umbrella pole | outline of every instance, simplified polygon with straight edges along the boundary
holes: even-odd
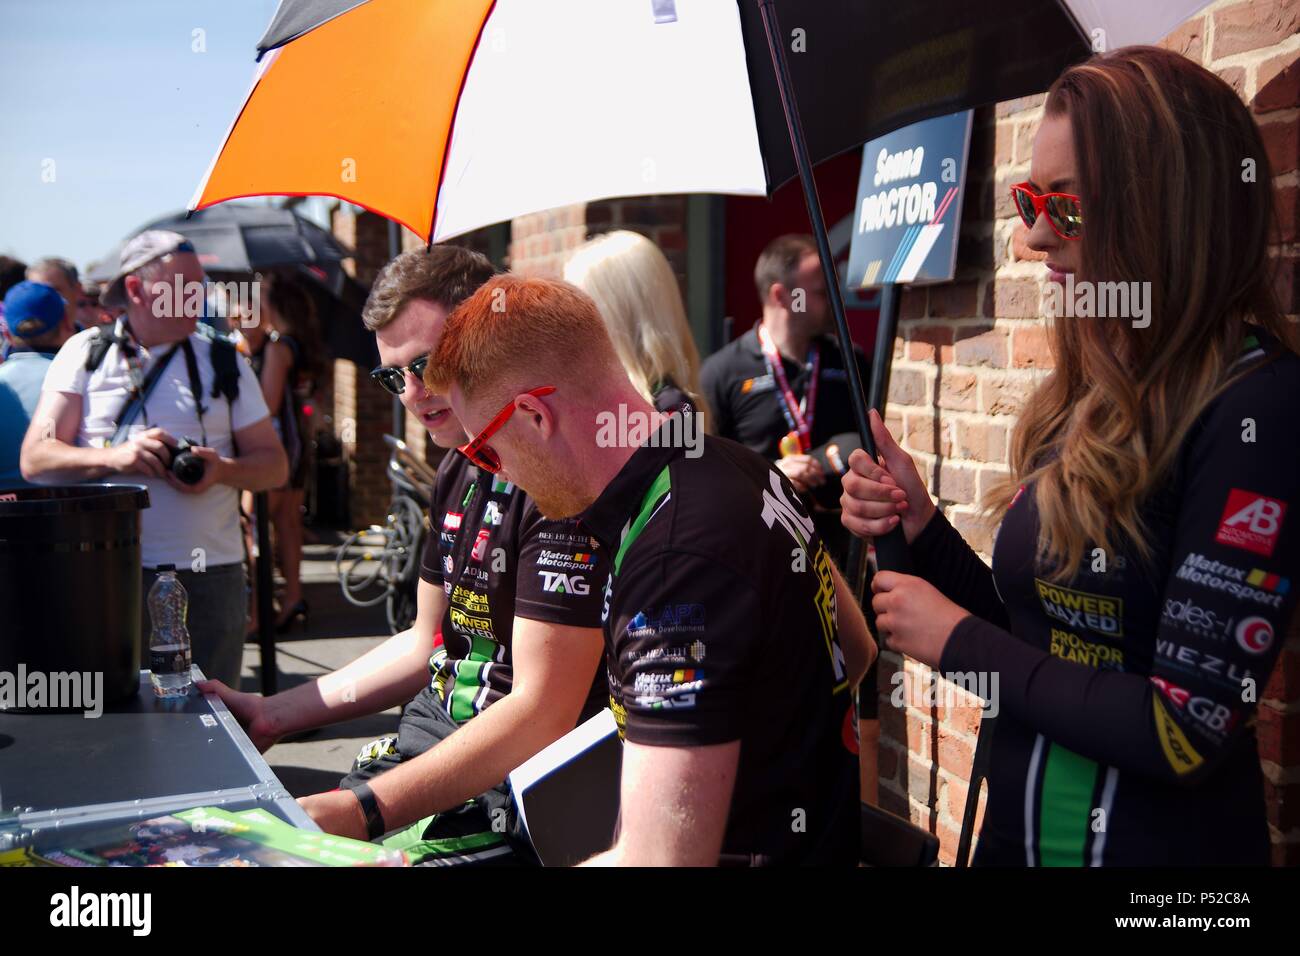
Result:
[[[883,285],[867,401],[869,408],[874,408],[883,419],[888,392],[893,351],[896,338],[902,292],[894,283]],[[853,592],[861,604],[869,582],[869,569],[861,539],[855,537],[851,540],[846,578]]]
[[[398,397],[394,396],[391,403],[391,424],[393,437],[404,440],[405,424],[404,407]],[[397,222],[390,219],[387,224],[388,228],[388,250],[390,262],[402,253],[400,227]],[[432,249],[432,231],[427,248]]]
[[[784,44],[773,0],[757,0],[759,6],[792,147],[814,236],[818,249],[849,383],[855,421],[863,447],[874,459],[878,453],[870,431],[864,387],[854,354],[853,345],[844,310],[844,306],[816,187],[785,52]],[[874,540],[878,565],[883,569],[911,574],[911,558],[900,527]],[[888,346],[892,356],[892,340]],[[882,346],[878,340],[877,354]]]
[[[888,392],[890,371],[901,301],[901,291],[896,284],[883,285],[868,396],[868,406],[877,410],[883,419]],[[872,631],[876,632],[875,617],[871,604],[863,599],[870,582],[870,568],[866,558],[866,548],[862,540],[854,536],[851,540],[845,573],[847,583],[865,614]],[[858,716],[862,720],[861,697],[858,698]]]
[[[258,611],[258,632],[260,651],[262,695],[269,697],[277,692],[278,674],[276,658],[275,627],[276,623],[273,602],[272,558],[269,523],[269,495],[265,490],[254,495],[255,506],[256,536],[258,551],[255,568],[256,576],[256,596]]]

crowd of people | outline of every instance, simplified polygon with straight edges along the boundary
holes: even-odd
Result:
[[[1300,565],[1300,531],[1285,510],[1300,492],[1300,352],[1267,273],[1272,177],[1240,178],[1241,156],[1268,163],[1258,128],[1236,93],[1220,77],[1167,50],[1129,47],[1070,68],[1049,91],[1027,181],[1012,190],[1029,248],[1045,254],[1053,278],[1148,281],[1155,288],[1150,326],[1073,319],[1052,323],[1053,369],[1034,390],[1011,438],[1011,475],[986,501],[999,530],[990,569],[943,515],[916,464],[873,411],[874,460],[854,442],[845,357],[832,338],[820,260],[807,236],[777,237],[756,262],[757,325],[701,364],[671,268],[651,241],[626,231],[596,237],[570,256],[563,281],[499,273],[481,254],[450,244],[403,253],[379,273],[362,316],[384,363],[371,374],[442,447],[413,625],[338,670],[269,698],[238,690],[238,490],[279,489],[281,516],[295,510],[289,383],[314,368],[303,347],[312,333],[296,296],[275,282],[261,292],[272,326],[247,337],[261,373],[182,317],[157,317],[150,285],[162,277],[202,278],[197,258],[179,235],[147,233],[127,244],[106,301],[126,309],[96,366],[94,328],[71,334],[76,313],[53,284],[22,283],[6,297],[6,317],[47,367],[18,461],[27,480],[97,480],[127,473],[149,485],[154,504],[144,517],[146,579],[159,562],[189,569],[196,544],[208,553],[206,570],[187,572],[197,662],[260,750],[295,732],[403,705],[397,732],[367,744],[336,788],[300,801],[323,830],[404,849],[415,863],[521,863],[533,859],[506,782],[508,772],[607,705],[624,740],[618,834],[591,863],[700,865],[857,862],[862,793],[853,699],[883,642],[940,672],[997,674],[999,717],[976,863],[1024,865],[1267,863],[1269,842],[1253,716],[1297,607],[1287,582]],[[851,535],[867,540],[902,527],[917,573],[880,569],[872,578],[872,627],[840,570]],[[199,429],[208,470],[199,486],[183,486],[166,470],[164,443]],[[128,430],[114,417],[148,365],[166,370]],[[617,409],[619,421],[650,423],[649,433],[614,437],[597,424]],[[706,424],[700,454],[681,446],[688,415]],[[1142,146],[1110,131],[1140,127]],[[306,612],[297,589],[283,614]]]
[[[295,280],[271,274],[254,281],[258,312],[250,318],[234,309],[220,316],[207,300],[198,315],[172,294],[172,281],[203,283],[205,274],[192,245],[179,234],[151,229],[123,246],[117,276],[97,287],[80,280],[75,264],[51,257],[26,267],[9,259],[1,271],[10,285],[3,294],[4,359],[0,366],[0,485],[14,486],[65,481],[111,480],[127,476],[150,489],[150,505],[142,518],[143,594],[147,594],[160,565],[174,565],[190,599],[189,621],[195,657],[206,673],[237,683],[245,638],[257,626],[251,538],[252,491],[267,490],[284,588],[276,627],[280,632],[307,615],[298,572],[302,541],[302,492],[310,445],[302,413],[321,368],[321,342],[310,297]],[[182,482],[169,467],[181,441],[190,441],[207,467],[196,484]],[[147,654],[149,619],[142,622],[142,652]]]

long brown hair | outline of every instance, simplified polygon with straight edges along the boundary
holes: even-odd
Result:
[[[278,319],[278,333],[294,338],[298,346],[297,360],[300,377],[307,380],[319,380],[324,370],[323,342],[314,304],[310,295],[296,279],[280,273],[270,272],[261,278],[260,295],[274,310]]]
[[[1033,393],[1011,437],[1011,479],[990,490],[984,503],[992,520],[1001,521],[1018,486],[1032,482],[1041,523],[1039,567],[1058,580],[1070,577],[1090,544],[1109,551],[1122,540],[1133,544],[1139,558],[1149,560],[1153,552],[1138,509],[1168,473],[1190,428],[1209,402],[1231,382],[1233,364],[1251,325],[1265,329],[1294,351],[1293,333],[1274,296],[1268,251],[1274,223],[1272,174],[1260,133],[1244,103],[1220,77],[1182,56],[1156,47],[1134,46],[1097,56],[1064,72],[1047,94],[1045,115],[1070,117],[1084,221],[1079,281],[1149,283],[1149,328],[1112,318],[1055,318],[1049,334],[1056,367]]]

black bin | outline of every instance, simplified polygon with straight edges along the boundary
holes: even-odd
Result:
[[[27,674],[103,672],[103,703],[109,704],[135,696],[139,685],[142,572],[140,538],[140,510],[150,505],[145,486],[128,484],[77,485],[0,489],[0,670],[17,677],[21,665]],[[0,699],[0,707],[12,702]]]

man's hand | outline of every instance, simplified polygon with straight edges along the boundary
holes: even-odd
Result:
[[[958,622],[969,616],[968,612],[948,599],[932,585],[920,577],[882,570],[873,576],[872,582],[873,598],[877,629],[888,648],[905,654],[933,668],[937,668],[948,640]]]
[[[263,753],[275,744],[281,734],[274,727],[267,698],[259,694],[253,694],[236,691],[218,680],[203,680],[196,685],[201,692],[218,696],[236,719],[259,752]]]
[[[166,473],[171,451],[175,446],[175,440],[163,430],[155,427],[136,434],[123,443],[109,449],[108,464],[113,472],[119,474],[138,474],[162,478]]]
[[[228,462],[220,456],[214,448],[203,446],[190,446],[189,451],[201,459],[205,465],[203,475],[199,482],[191,485],[178,480],[170,470],[166,471],[164,477],[168,484],[176,490],[184,494],[198,495],[203,493],[216,484],[225,483]]]
[[[368,839],[368,829],[364,812],[358,799],[351,790],[343,789],[308,796],[297,799],[304,810],[323,831],[340,836],[364,841]]]
[[[774,465],[793,483],[796,491],[803,493],[826,482],[826,476],[819,462],[809,455],[800,454],[783,457],[777,460]]]

